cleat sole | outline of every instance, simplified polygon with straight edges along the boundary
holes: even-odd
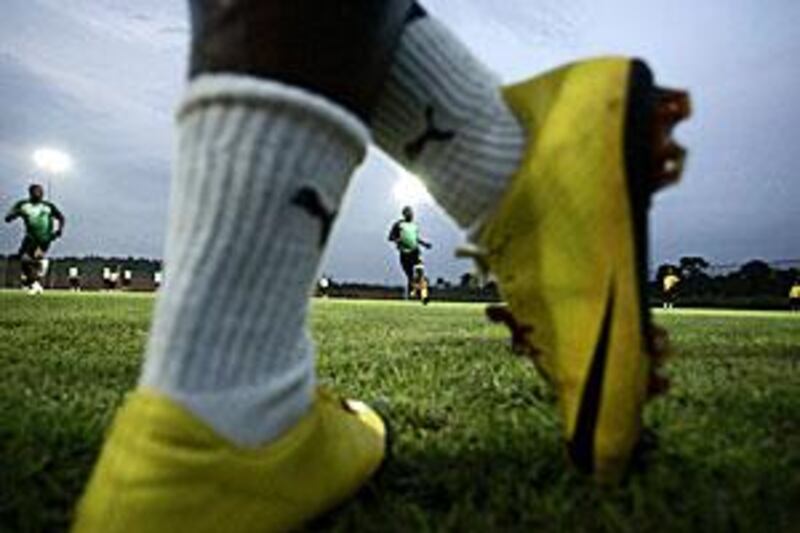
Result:
[[[691,111],[690,99],[687,92],[673,89],[669,89],[651,86],[649,98],[652,102],[650,143],[652,148],[651,161],[651,174],[649,178],[653,192],[675,183],[679,180],[685,166],[686,150],[672,139],[672,130],[681,122],[689,118]]]

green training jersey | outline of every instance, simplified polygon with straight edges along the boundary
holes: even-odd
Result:
[[[55,226],[53,221],[55,217],[60,216],[58,209],[51,203],[46,201],[36,202],[32,202],[28,199],[17,202],[8,215],[21,217],[24,222],[27,236],[40,243],[49,243],[54,239],[55,233]]]
[[[398,249],[402,252],[411,252],[419,248],[419,227],[415,222],[399,221],[397,224],[398,237],[397,242]]]

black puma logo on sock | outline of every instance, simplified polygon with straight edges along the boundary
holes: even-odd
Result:
[[[404,148],[404,152],[407,158],[412,161],[416,159],[421,153],[428,141],[448,141],[455,137],[456,133],[453,131],[438,129],[434,123],[433,117],[434,109],[430,104],[425,110],[426,129],[418,138],[406,144]]]
[[[322,202],[317,191],[309,187],[303,187],[292,197],[291,203],[303,209],[313,217],[318,218],[322,225],[319,245],[321,249],[325,244],[328,238],[332,225],[337,213],[329,211]]]

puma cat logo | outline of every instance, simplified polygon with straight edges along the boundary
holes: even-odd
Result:
[[[318,218],[322,224],[320,239],[320,248],[322,248],[327,241],[332,225],[337,213],[329,211],[323,204],[320,199],[319,194],[313,189],[309,187],[302,187],[292,198],[290,203],[303,209],[313,217]]]
[[[420,155],[428,141],[448,141],[455,137],[455,132],[453,131],[439,129],[434,123],[434,108],[430,105],[425,108],[425,114],[426,128],[424,132],[417,138],[408,143],[404,148],[404,152],[407,158],[413,161]]]

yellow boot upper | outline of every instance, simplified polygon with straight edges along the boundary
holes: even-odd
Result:
[[[534,362],[557,389],[567,440],[573,436],[589,367],[596,349],[607,307],[611,315],[606,369],[594,448],[596,456],[595,473],[600,478],[617,476],[638,436],[641,405],[644,400],[649,366],[643,356],[632,222],[625,172],[624,149],[624,122],[630,60],[622,58],[605,58],[571,65],[506,89],[503,95],[529,135],[524,161],[497,209],[483,225],[476,239],[499,283],[501,293],[516,321],[530,329],[526,340],[535,350]]]
[[[285,531],[296,527],[334,506],[353,494],[378,468],[385,454],[385,427],[379,416],[359,401],[346,404],[323,392],[319,392],[311,410],[300,422],[277,440],[260,448],[244,449],[233,445],[168,398],[149,391],[140,391],[131,395],[117,414],[98,463],[78,509],[74,532],[250,532]]]

